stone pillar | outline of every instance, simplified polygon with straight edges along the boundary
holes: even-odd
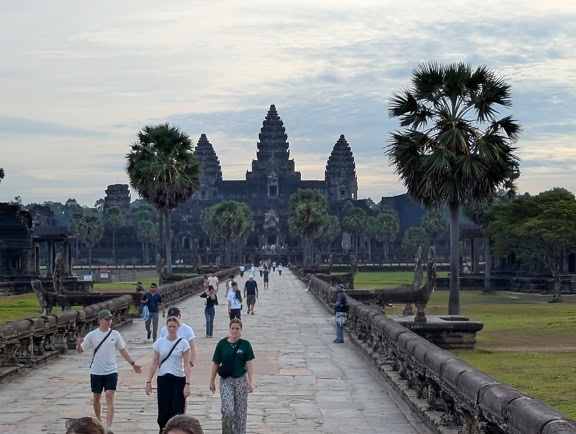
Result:
[[[40,247],[39,243],[35,243],[34,246],[34,252],[35,258],[34,256],[35,266],[35,274],[38,278],[40,275]]]
[[[48,240],[47,245],[48,256],[47,261],[47,277],[52,277],[54,269],[55,253],[55,246],[53,242]]]
[[[70,276],[71,274],[71,263],[72,265],[71,256],[71,246],[69,241],[65,241],[63,244],[63,257],[65,276]]]
[[[471,251],[472,273],[478,273],[480,272],[479,268],[480,250],[480,239],[476,238],[471,238]]]

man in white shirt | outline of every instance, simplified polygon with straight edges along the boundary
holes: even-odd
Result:
[[[104,389],[106,396],[106,433],[112,433],[112,425],[114,414],[114,395],[118,380],[118,368],[116,362],[116,349],[132,367],[135,372],[139,374],[143,371],[129,355],[124,341],[118,331],[111,329],[112,315],[109,310],[101,310],[98,315],[99,328],[88,333],[85,337],[78,337],[76,349],[80,353],[90,350],[94,350],[90,367],[91,389],[93,393],[93,407],[97,418],[101,421],[101,394]]]
[[[219,281],[217,276],[215,276],[215,273],[211,273],[207,280],[208,286],[212,286],[216,294],[218,291],[218,287]]]

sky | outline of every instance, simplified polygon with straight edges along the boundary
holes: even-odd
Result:
[[[406,192],[383,152],[399,122],[388,117],[388,104],[393,93],[409,86],[411,72],[423,62],[466,62],[474,66],[487,65],[511,84],[513,106],[501,115],[512,114],[524,128],[517,145],[521,162],[520,192],[537,193],[559,185],[576,192],[576,1],[435,1],[291,0],[277,1],[101,0],[92,3],[73,0],[0,0],[0,164],[7,176],[0,184],[0,201],[8,201],[19,194],[24,203],[77,199],[82,205],[93,206],[109,184],[128,183],[124,159],[142,126],[167,122],[179,127],[196,143],[201,133],[206,133],[220,160],[225,180],[242,179],[256,155],[258,134],[270,104],[275,104],[287,131],[291,155],[303,179],[322,179],[329,154],[340,135],[344,134],[354,153],[359,185],[359,198],[379,198]]]

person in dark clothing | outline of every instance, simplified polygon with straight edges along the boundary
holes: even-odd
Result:
[[[149,311],[149,316],[145,323],[145,325],[147,332],[147,339],[150,339],[151,334],[155,342],[157,338],[158,324],[158,320],[159,308],[161,308],[163,317],[165,317],[165,306],[163,302],[162,298],[158,291],[156,283],[152,283],[150,286],[150,292],[146,293],[143,297],[141,303],[147,306]],[[150,325],[152,321],[152,331]]]
[[[344,327],[347,321],[347,300],[343,286],[338,286],[338,293],[337,300],[333,307],[334,307],[335,316],[336,334],[336,339],[332,342],[337,343],[344,343]]]
[[[248,306],[247,314],[255,315],[254,310],[255,303],[258,296],[258,288],[257,283],[251,276],[248,281],[246,281],[244,289],[244,297]]]
[[[218,300],[213,287],[209,286],[207,291],[205,311],[206,325],[206,337],[212,338],[213,334],[213,324],[215,316],[215,308],[214,306],[218,304]]]

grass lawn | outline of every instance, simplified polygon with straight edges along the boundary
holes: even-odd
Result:
[[[576,296],[566,296],[563,303],[557,304],[546,303],[552,297],[535,295],[501,292],[484,295],[481,291],[463,291],[461,295],[461,314],[483,323],[485,328],[478,335],[478,345],[474,351],[453,351],[457,356],[501,381],[550,404],[576,419]],[[412,283],[413,272],[379,272],[375,273],[358,273],[355,282],[356,288],[383,288]],[[429,315],[447,315],[448,291],[435,291],[426,310]],[[401,314],[403,305],[385,310],[390,314]]]

